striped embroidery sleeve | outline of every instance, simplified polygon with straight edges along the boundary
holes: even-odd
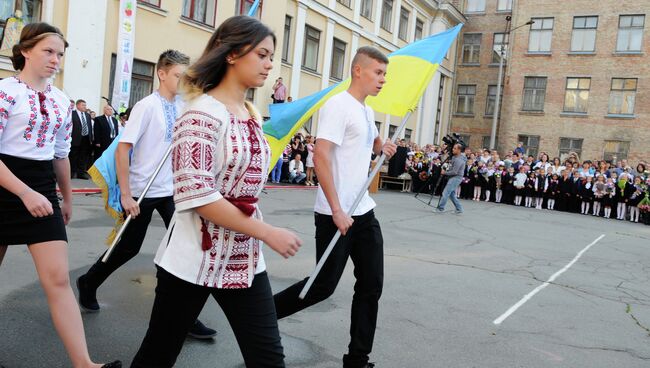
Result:
[[[223,165],[223,151],[218,148],[223,146],[224,127],[222,122],[208,115],[195,111],[187,111],[176,123],[174,130],[172,156],[172,161],[174,188],[174,199],[178,212],[202,206],[221,199],[222,195],[219,191],[220,184],[217,179]]]

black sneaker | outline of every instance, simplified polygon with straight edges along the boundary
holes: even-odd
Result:
[[[99,311],[100,307],[97,301],[96,296],[96,290],[89,287],[84,281],[84,276],[80,276],[76,281],[76,285],[78,290],[79,296],[79,303],[81,307],[84,311],[93,313]]]
[[[197,319],[187,335],[197,339],[210,339],[217,335],[217,331],[206,326],[202,322]]]
[[[110,363],[108,363],[103,365],[102,368],[122,368],[122,364],[121,361],[118,360]]]

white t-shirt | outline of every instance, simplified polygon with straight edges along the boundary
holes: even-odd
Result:
[[[171,145],[173,126],[176,119],[182,111],[182,100],[177,97],[174,103],[166,102],[157,91],[137,103],[133,108],[119,141],[133,144],[131,159],[129,178],[130,189],[134,197],[140,197],[148,181]],[[145,198],[159,198],[173,195],[173,185],[171,159],[168,157],[149,190],[145,195]]]
[[[359,205],[352,215],[356,216],[364,214],[373,209],[376,205],[363,187],[368,177],[368,172],[374,141],[378,135],[378,131],[374,122],[374,111],[357,100],[352,95],[345,91],[330,98],[321,108],[317,134],[317,140],[324,139],[335,144],[331,158],[333,180],[342,210],[347,213],[351,208],[356,197],[361,190],[365,190],[363,197]],[[321,187],[319,185],[315,206],[315,212],[331,216],[332,211]]]

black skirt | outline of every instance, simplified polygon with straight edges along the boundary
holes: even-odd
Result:
[[[0,159],[15,176],[35,191],[43,195],[52,203],[53,215],[38,218],[31,215],[20,198],[4,188],[0,186],[0,245],[32,244],[51,241],[67,241],[66,229],[56,193],[56,180],[52,161],[39,161],[26,159],[0,154]]]

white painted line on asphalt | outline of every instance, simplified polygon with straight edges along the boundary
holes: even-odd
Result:
[[[573,260],[560,270],[554,274],[545,282],[527,294],[518,302],[511,307],[504,313],[499,317],[493,321],[493,324],[498,325],[502,323],[508,317],[540,291],[546,287],[551,283],[558,277],[567,270],[590,248],[603,238],[605,237],[605,234],[601,234],[598,238],[588,245],[577,254],[573,259]]]

